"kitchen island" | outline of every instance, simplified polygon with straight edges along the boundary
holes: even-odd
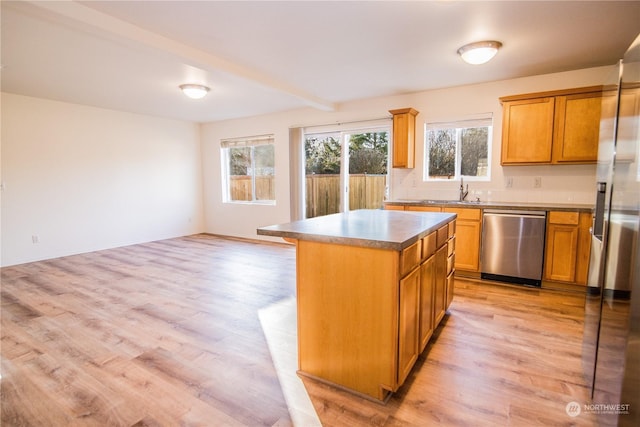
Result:
[[[455,241],[455,214],[377,210],[357,210],[284,224],[258,228],[258,234],[281,237],[296,244],[296,265],[298,329],[298,360],[299,374],[327,382],[369,398],[383,401],[402,385],[444,314],[453,297],[453,273]]]

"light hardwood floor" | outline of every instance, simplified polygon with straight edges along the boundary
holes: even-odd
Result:
[[[584,296],[456,280],[456,295],[449,312],[404,385],[385,406],[295,375],[295,249],[290,246],[198,235],[2,268],[1,357],[2,426],[143,426],[304,425],[320,422],[326,426],[428,426],[432,425],[473,426],[597,425],[589,413],[570,418],[564,409],[569,402],[587,403],[588,395],[581,367],[582,327]]]

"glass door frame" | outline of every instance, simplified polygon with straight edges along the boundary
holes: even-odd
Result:
[[[349,196],[350,196],[350,181],[349,165],[350,161],[349,144],[352,135],[356,135],[370,133],[381,133],[386,132],[387,136],[386,171],[386,181],[384,198],[386,198],[389,193],[392,165],[391,161],[392,145],[392,124],[390,120],[389,123],[366,126],[340,127],[341,129],[321,131],[317,131],[303,132],[301,144],[302,165],[301,170],[302,178],[301,195],[303,211],[302,211],[303,219],[306,219],[307,206],[306,179],[307,172],[306,163],[307,159],[305,149],[307,138],[311,136],[324,136],[328,137],[332,135],[338,136],[340,143],[341,150],[340,157],[340,191],[339,208],[338,213],[348,212],[350,208]]]

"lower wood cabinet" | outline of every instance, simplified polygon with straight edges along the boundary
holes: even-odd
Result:
[[[435,272],[434,290],[433,313],[435,325],[438,325],[444,316],[446,310],[447,294],[446,296],[447,286],[447,246],[445,245],[436,250],[435,261]]]
[[[399,298],[399,340],[398,383],[403,384],[416,361],[419,354],[419,334],[420,322],[419,324],[420,310],[421,272],[420,268],[417,268],[400,281]]]
[[[482,210],[478,208],[454,208],[444,207],[443,212],[458,214],[455,224],[456,244],[455,269],[473,272],[480,272],[480,252],[481,232]]]
[[[543,280],[551,282],[561,282],[569,284],[586,285],[588,273],[591,239],[589,229],[592,223],[592,216],[591,212],[565,211],[549,211],[547,217],[547,226],[546,235]],[[482,209],[470,207],[431,206],[417,205],[393,205],[387,204],[384,209],[398,209],[402,208],[407,211],[444,212],[457,214],[457,219],[450,224],[455,231],[455,239],[448,243],[455,247],[455,256],[453,260],[453,271],[461,276],[467,275],[472,276],[480,272],[480,253],[482,229]],[[444,292],[444,305],[437,298],[442,296],[443,285],[434,283],[434,303],[436,307],[438,322],[452,298],[453,292]],[[448,278],[451,272],[441,265]],[[453,284],[453,277],[449,282]]]
[[[546,245],[544,265],[544,280],[572,283],[586,286],[590,249],[590,237],[589,228],[591,224],[591,213],[554,211],[549,211],[547,218]]]
[[[432,335],[435,328],[434,309],[434,299],[435,269],[435,263],[436,257],[433,251],[429,257],[421,264],[420,285],[420,313],[419,352],[423,351]]]
[[[454,224],[448,223],[400,251],[302,240],[297,240],[298,356],[300,374],[338,385],[381,401],[403,384],[441,319],[453,295]]]

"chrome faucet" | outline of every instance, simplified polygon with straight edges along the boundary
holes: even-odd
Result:
[[[463,179],[461,176],[460,192],[459,195],[459,201],[464,201],[466,198],[468,194],[468,183],[465,190]]]

